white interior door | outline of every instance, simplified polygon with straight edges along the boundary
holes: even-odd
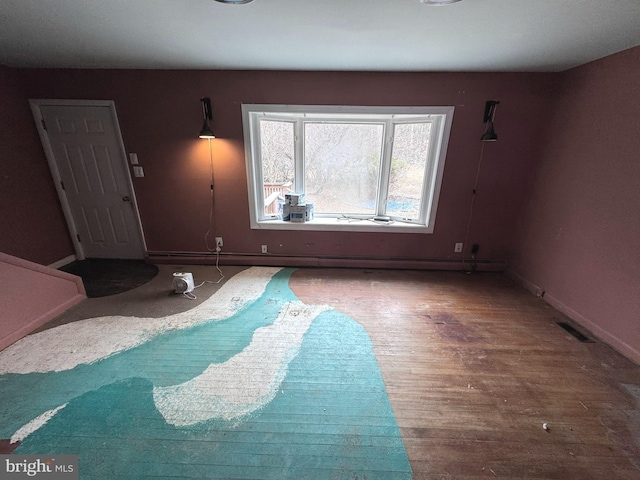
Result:
[[[144,244],[124,150],[113,104],[101,105],[47,105],[45,101],[35,101],[43,122],[38,126],[49,157],[53,156],[52,174],[60,176],[58,188],[76,248],[80,250],[80,257],[102,258],[139,259],[144,256]]]

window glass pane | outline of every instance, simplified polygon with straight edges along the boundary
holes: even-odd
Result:
[[[424,175],[428,157],[429,138],[431,123],[417,123],[413,124],[395,124],[388,195],[386,207],[386,215],[415,219],[419,219],[423,187]]]
[[[314,203],[315,213],[375,214],[377,189],[383,138],[383,124],[324,123],[305,123],[304,143],[305,167],[305,193],[307,202]]]
[[[293,191],[295,169],[294,160],[294,124],[290,122],[285,122],[265,120],[260,120],[260,134],[262,161],[262,169],[264,204],[264,215],[278,214],[279,202],[284,201],[284,194]]]

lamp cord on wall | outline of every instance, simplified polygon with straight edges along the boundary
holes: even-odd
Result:
[[[470,229],[473,213],[473,209],[479,180],[479,176],[481,168],[483,157],[485,142],[481,142],[482,145],[473,189],[472,194],[468,219],[465,235],[462,254],[462,270],[469,274],[473,270],[475,270],[475,262],[473,262],[471,266],[471,270],[466,269],[464,248],[466,248],[469,236]],[[475,261],[475,258],[471,259]]]
[[[208,139],[210,173],[210,204],[209,227],[204,238],[206,247],[209,252],[216,252],[216,263],[215,265],[220,275],[219,280],[215,282],[211,281],[204,281],[194,287],[194,289],[200,287],[206,283],[213,284],[219,284],[225,277],[219,265],[220,253],[220,247],[211,248],[208,242],[208,238],[211,232],[215,230],[214,217],[213,213],[214,207],[214,180],[213,159],[212,154],[211,139]],[[194,301],[197,297],[190,292],[183,292],[184,296]]]
[[[208,241],[208,237],[214,228],[213,216],[214,204],[214,178],[213,161],[212,154],[211,139],[208,139],[209,158],[210,172],[210,208],[209,223],[209,227],[205,235],[205,243],[206,247],[209,252],[217,251],[219,253],[218,247],[212,249],[209,245]]]

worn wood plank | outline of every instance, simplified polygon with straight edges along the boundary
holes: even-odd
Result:
[[[601,342],[581,343],[555,323],[569,320],[542,301],[500,274],[465,275],[453,272],[385,271],[367,270],[301,269],[295,273],[289,285],[301,300],[311,303],[327,303],[363,324],[371,339],[416,479],[457,478],[563,479],[640,478],[640,368]]]

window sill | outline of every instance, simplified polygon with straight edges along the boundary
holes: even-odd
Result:
[[[432,233],[433,229],[423,225],[413,224],[398,222],[391,222],[387,223],[379,222],[374,222],[370,220],[352,220],[332,218],[320,218],[316,217],[313,221],[301,223],[277,220],[269,220],[253,222],[250,228],[264,230],[285,230],[308,231],[336,231],[359,232],[392,233]]]

